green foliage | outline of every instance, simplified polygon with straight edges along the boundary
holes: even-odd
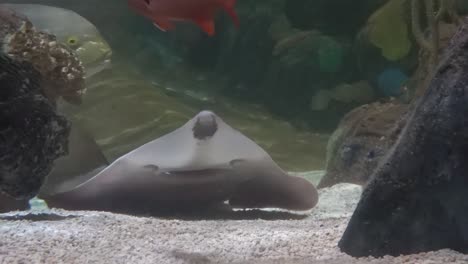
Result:
[[[408,55],[411,48],[411,41],[409,40],[408,27],[404,18],[405,4],[406,0],[389,0],[386,4],[376,11],[368,20],[368,29],[369,39],[372,44],[380,48],[383,56],[389,60],[394,61],[401,59]]]

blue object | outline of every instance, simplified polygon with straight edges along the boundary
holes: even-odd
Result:
[[[386,96],[399,96],[402,92],[401,86],[408,80],[408,76],[399,69],[397,68],[392,68],[388,69],[379,74],[377,81],[377,86],[379,91]]]

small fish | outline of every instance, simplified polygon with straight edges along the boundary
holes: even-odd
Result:
[[[140,14],[153,21],[154,25],[158,28],[163,31],[171,30],[175,27],[173,23],[175,21],[191,21],[198,25],[202,30],[210,36],[214,35],[215,32],[214,19],[216,12],[220,9],[224,9],[232,19],[237,27],[239,26],[239,20],[234,8],[236,0],[128,0],[129,7],[133,9]]]

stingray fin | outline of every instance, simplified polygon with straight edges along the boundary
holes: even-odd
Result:
[[[257,166],[250,168],[254,172],[256,176],[238,185],[237,189],[233,193],[228,203],[235,208],[277,208],[295,211],[307,211],[315,207],[318,201],[318,193],[313,184],[301,177],[291,176],[279,171],[269,171],[269,168],[260,168]]]
[[[46,184],[42,186],[38,195],[37,196],[38,198],[43,199],[55,195],[71,191],[77,188],[85,183],[89,181],[106,168],[108,166],[101,166],[86,173],[79,175],[55,185],[51,184]]]

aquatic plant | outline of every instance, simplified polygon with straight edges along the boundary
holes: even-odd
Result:
[[[447,39],[451,38],[455,31],[456,26],[460,24],[461,20],[458,15],[455,0],[427,0],[423,1],[425,8],[425,16],[426,28],[421,25],[421,0],[411,0],[411,22],[413,35],[420,48],[419,63],[419,67],[415,74],[418,80],[414,92],[414,97],[416,98],[422,95],[426,89],[435,68],[439,60],[439,54],[441,50],[448,43]],[[446,24],[447,21],[453,23],[451,24]],[[452,25],[452,29],[448,28]]]
[[[367,23],[369,39],[372,44],[381,49],[383,55],[387,60],[395,61],[405,57],[409,53],[411,46],[409,31],[405,18],[405,14],[407,7],[406,2],[410,1],[410,5],[411,33],[419,46],[430,54],[431,58],[431,66],[437,62],[437,53],[439,49],[439,25],[444,19],[448,19],[453,23],[459,24],[460,19],[457,13],[456,5],[454,0],[390,0],[370,16]],[[423,11],[426,27],[423,27],[421,13]],[[427,34],[423,33],[426,31],[430,32]],[[387,22],[392,20],[392,24]]]
[[[421,25],[421,18],[420,14],[421,6],[421,0],[411,0],[411,19],[412,31],[416,41],[420,47],[429,53],[429,58],[430,68],[432,68],[436,65],[438,58],[438,54],[440,46],[439,25],[443,18],[447,17],[458,25],[460,21],[460,19],[457,14],[454,0],[428,0],[422,1],[425,7],[425,18],[427,22],[427,28],[431,33],[427,36],[423,33],[424,31]]]
[[[409,39],[408,29],[404,17],[404,4],[406,0],[390,0],[383,6],[370,16],[368,20],[369,29],[368,33],[370,42],[381,49],[382,55],[387,59],[393,61],[399,60],[407,55],[411,48],[411,43]],[[388,22],[392,20],[392,24]]]

